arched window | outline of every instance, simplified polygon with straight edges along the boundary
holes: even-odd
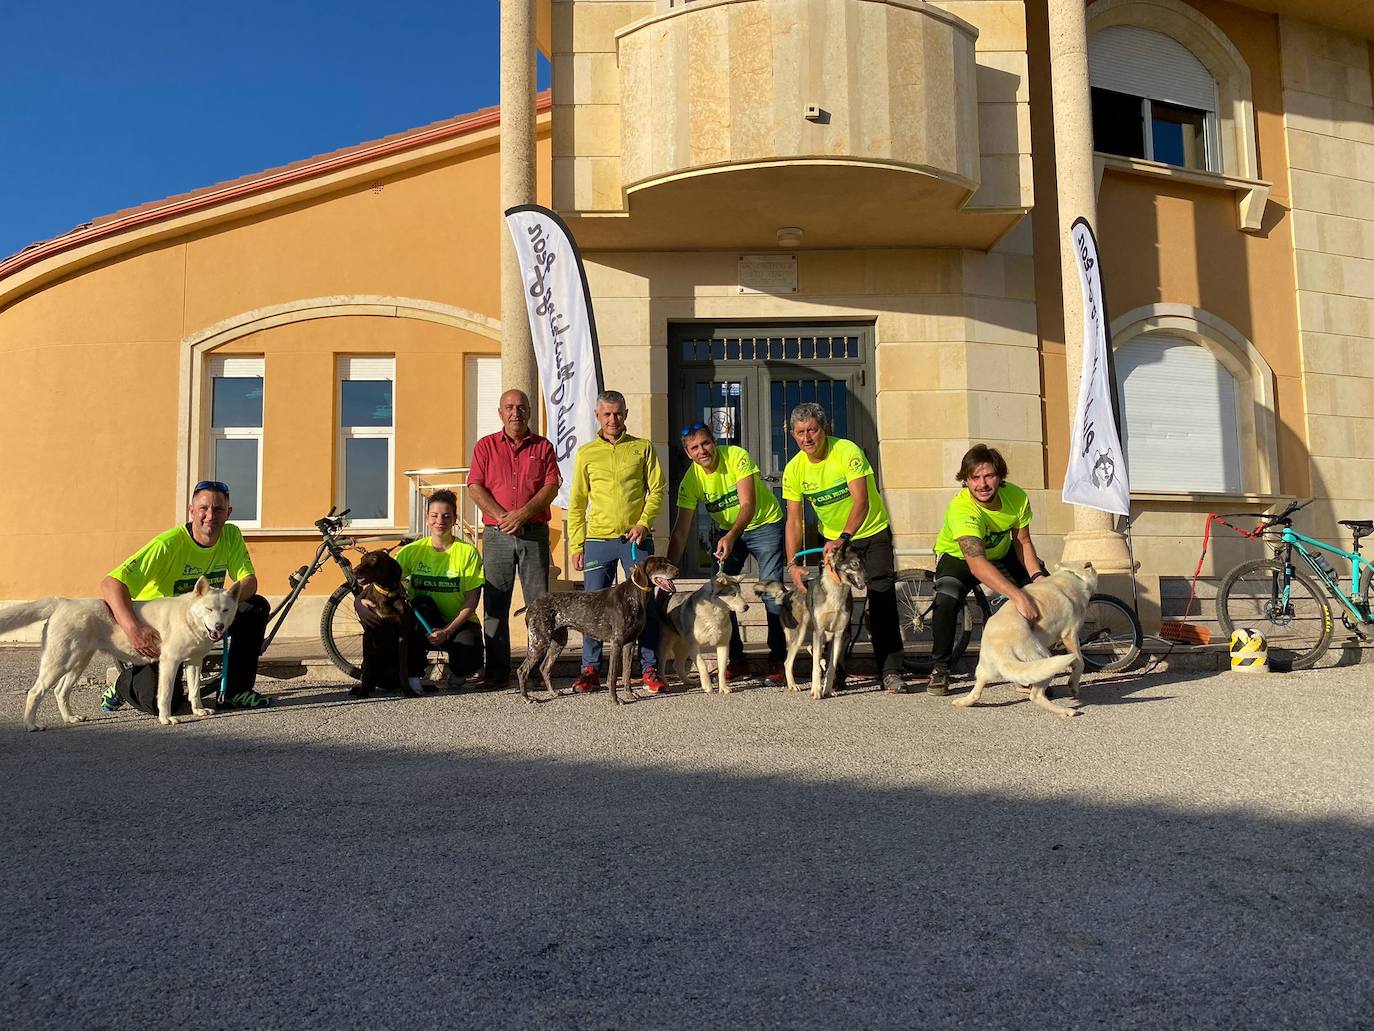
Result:
[[[1180,42],[1158,31],[1134,25],[1116,25],[1093,33],[1088,44],[1095,149],[1101,152],[1208,171],[1222,171],[1218,124],[1218,86],[1202,62]]]
[[[1188,339],[1161,331],[1135,337],[1115,352],[1126,452],[1133,491],[1242,493],[1244,486],[1238,415],[1237,379],[1207,348]]]

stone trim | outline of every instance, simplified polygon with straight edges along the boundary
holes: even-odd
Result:
[[[337,295],[297,300],[239,313],[185,337],[180,344],[178,387],[177,482],[172,522],[180,521],[189,487],[195,482],[206,435],[206,416],[203,401],[206,361],[215,350],[252,333],[289,324],[323,318],[355,316],[410,318],[445,325],[496,341],[501,341],[501,321],[480,313],[434,301],[373,295]]]

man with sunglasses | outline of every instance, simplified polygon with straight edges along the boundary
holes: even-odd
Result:
[[[613,585],[617,563],[629,577],[636,561],[654,554],[651,527],[662,509],[666,493],[666,479],[651,441],[626,432],[627,404],[622,392],[606,389],[597,396],[595,415],[600,428],[597,435],[577,449],[569,495],[568,536],[575,570],[585,571],[584,590],[591,592]],[[644,686],[655,695],[668,690],[656,667],[659,632],[656,606],[649,604],[639,642]],[[582,649],[582,672],[572,686],[581,694],[599,689],[602,642],[584,635]]]
[[[756,558],[760,580],[783,580],[784,513],[776,495],[760,480],[758,467],[746,448],[717,444],[709,426],[698,421],[680,431],[681,445],[692,463],[682,478],[678,493],[678,512],[668,547],[668,559],[677,565],[692,529],[697,503],[701,503],[721,532],[712,552],[723,573],[738,576],[750,554]],[[764,599],[767,613],[770,682],[782,683],[786,644],[778,603],[770,598]],[[736,616],[731,613],[732,632],[725,680],[732,681],[750,675]]]
[[[193,490],[186,523],[158,535],[109,573],[100,584],[100,594],[137,652],[149,660],[148,664],[131,666],[121,671],[117,682],[102,695],[102,710],[110,713],[126,703],[149,715],[157,715],[158,658],[161,645],[159,632],[138,617],[132,603],[180,595],[191,591],[202,575],[213,587],[224,588],[227,579],[240,584],[238,613],[229,630],[228,679],[225,708],[262,708],[272,701],[255,690],[258,662],[270,608],[266,600],[256,594],[256,576],[239,528],[227,522],[232,512],[228,486],[221,481],[200,481]],[[173,706],[175,712],[190,712],[189,703],[179,674]]]

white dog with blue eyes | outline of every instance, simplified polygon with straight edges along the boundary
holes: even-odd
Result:
[[[0,610],[0,634],[46,620],[37,681],[27,694],[24,714],[27,730],[42,730],[35,717],[44,696],[52,690],[62,720],[69,725],[85,720],[69,711],[68,695],[96,653],[105,653],[125,662],[142,664],[148,661],[134,649],[103,600],[50,598]],[[158,692],[158,722],[166,726],[180,722],[171,712],[177,672],[183,665],[189,666],[186,687],[194,716],[209,716],[213,710],[201,704],[201,667],[205,658],[220,645],[238,610],[239,584],[224,590],[212,587],[202,576],[190,592],[178,596],[133,603],[139,618],[157,631],[161,639]]]

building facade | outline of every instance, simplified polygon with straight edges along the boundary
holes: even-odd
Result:
[[[1034,503],[1040,550],[1052,560],[1082,518],[1059,501],[1077,371],[1074,300],[1062,277],[1062,225],[1087,213],[1100,239],[1132,488],[1131,540],[1147,626],[1178,604],[1196,560],[1206,511],[1261,512],[1282,498],[1317,496],[1304,527],[1336,538],[1336,518],[1367,518],[1374,505],[1374,444],[1363,440],[1374,387],[1374,12],[1345,0],[953,0],[548,0],[530,5],[530,31],[552,62],[552,92],[531,121],[538,197],[565,217],[584,252],[607,384],[628,395],[631,432],[651,437],[677,473],[676,428],[706,417],[775,479],[792,453],[783,420],[792,403],[816,398],[875,459],[904,564],[926,564],[962,451],[978,440],[1000,447]],[[150,534],[178,519],[189,485],[205,475],[232,477],[266,594],[284,592],[286,573],[309,557],[309,524],[331,505],[361,500],[370,530],[403,529],[412,468],[465,465],[476,433],[489,431],[501,366],[499,114],[490,110],[101,220],[0,263],[0,376],[7,489],[0,498],[0,600],[93,592],[100,576]],[[106,512],[82,549],[52,549],[59,497],[99,482]],[[1220,572],[1258,545],[1218,540],[1205,572]],[[1087,66],[1081,89],[1064,83],[1075,59]]]

